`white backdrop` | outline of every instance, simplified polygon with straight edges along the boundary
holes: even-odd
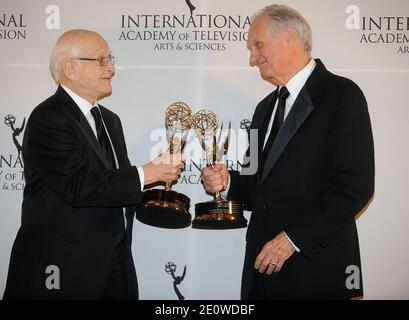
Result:
[[[0,93],[1,99],[0,146],[0,296],[4,290],[11,248],[20,223],[23,180],[22,175],[23,167],[6,118],[10,114],[15,117],[14,130],[21,128],[33,108],[56,90],[49,72],[48,62],[52,46],[63,31],[73,28],[92,29],[102,34],[110,45],[117,62],[112,95],[101,102],[121,116],[131,161],[135,164],[146,163],[156,142],[151,135],[154,129],[163,127],[165,108],[174,101],[184,101],[196,111],[206,106],[215,111],[223,121],[232,120],[234,128],[239,128],[241,119],[250,118],[258,101],[274,89],[259,78],[258,71],[248,66],[248,54],[245,43],[249,15],[272,2],[263,0],[244,1],[190,0],[196,8],[191,22],[189,8],[184,0],[157,0],[153,1],[131,0],[105,1],[54,0],[51,5],[49,1],[0,0]],[[368,100],[375,141],[376,165],[376,191],[373,201],[358,221],[362,260],[365,299],[409,299],[409,252],[407,248],[409,219],[406,203],[409,177],[409,149],[408,145],[409,127],[404,125],[409,116],[408,100],[409,96],[409,2],[405,0],[357,0],[353,1],[295,0],[282,2],[299,10],[312,25],[314,46],[313,57],[321,58],[331,71],[350,78],[362,88]],[[176,276],[181,276],[186,264],[186,276],[178,288],[187,299],[239,299],[246,230],[208,231],[191,229],[169,230],[150,227],[135,221],[133,251],[139,281],[140,297],[144,299],[176,299],[171,276],[165,272],[165,264],[170,261],[177,265]],[[192,199],[191,213],[194,214],[194,204],[209,199],[198,182],[200,172],[193,166],[185,171],[180,182],[173,188],[188,195]],[[199,162],[199,158],[188,158],[187,165]],[[193,137],[190,146],[200,148]],[[15,138],[21,144],[23,132]],[[236,164],[235,153],[229,157]]]

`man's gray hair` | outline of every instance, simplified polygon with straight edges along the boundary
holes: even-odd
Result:
[[[60,36],[53,48],[50,59],[50,70],[53,77],[56,83],[60,85],[61,79],[61,66],[62,62],[66,59],[79,57],[82,51],[81,44],[79,40],[84,39],[92,35],[99,35],[93,31],[78,29],[74,29],[66,32]]]
[[[287,28],[291,28],[296,32],[297,36],[305,51],[310,55],[312,50],[312,34],[310,25],[307,21],[299,12],[294,9],[284,5],[279,5],[276,4],[267,6],[253,15],[252,22],[257,17],[262,14],[266,13],[269,17],[273,32],[281,31]]]

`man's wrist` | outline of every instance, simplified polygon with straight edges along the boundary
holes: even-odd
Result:
[[[138,166],[136,167],[137,169],[140,181],[140,185],[141,191],[143,191],[145,183],[145,177],[144,170],[142,166]]]
[[[287,232],[283,231],[284,234],[292,245],[297,252],[300,252],[301,251],[293,242],[286,233]]]
[[[227,174],[227,180],[226,184],[224,188],[220,193],[223,198],[227,198],[228,193],[230,186],[230,175],[228,171]]]

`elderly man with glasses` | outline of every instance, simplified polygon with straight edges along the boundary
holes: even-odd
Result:
[[[26,183],[22,208],[22,223],[13,246],[4,299],[138,299],[137,279],[131,251],[132,229],[135,207],[141,204],[144,185],[176,180],[183,166],[181,154],[165,154],[140,167],[132,166],[128,158],[121,122],[117,115],[99,104],[101,99],[112,94],[111,80],[115,73],[114,58],[106,41],[97,33],[86,30],[71,30],[64,33],[57,41],[52,52],[50,64],[51,72],[58,86],[57,92],[34,109],[28,121],[23,142],[23,155]]]

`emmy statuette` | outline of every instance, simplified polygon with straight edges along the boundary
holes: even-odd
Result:
[[[137,210],[136,218],[140,221],[148,225],[163,228],[175,229],[188,227],[191,223],[191,216],[189,212],[190,200],[187,196],[181,193],[171,190],[171,182],[166,182],[165,189],[152,189],[144,191],[143,207]],[[182,152],[185,144],[188,132],[191,126],[192,113],[190,107],[186,104],[182,102],[175,102],[166,109],[165,124],[167,138],[169,145],[169,150],[171,154],[175,153]]]
[[[247,221],[243,215],[243,205],[237,201],[225,200],[221,196],[219,191],[214,196],[214,200],[195,204],[195,217],[192,223],[192,228],[203,229],[230,229],[246,227]],[[211,111],[206,109],[202,109],[195,114],[192,119],[192,125],[200,141],[202,148],[206,155],[207,165],[212,167],[222,159],[227,153],[229,144],[231,128],[231,122],[229,122],[228,133],[223,143],[221,139],[223,128],[223,123],[219,130],[219,134],[216,140],[218,125],[217,115]]]

